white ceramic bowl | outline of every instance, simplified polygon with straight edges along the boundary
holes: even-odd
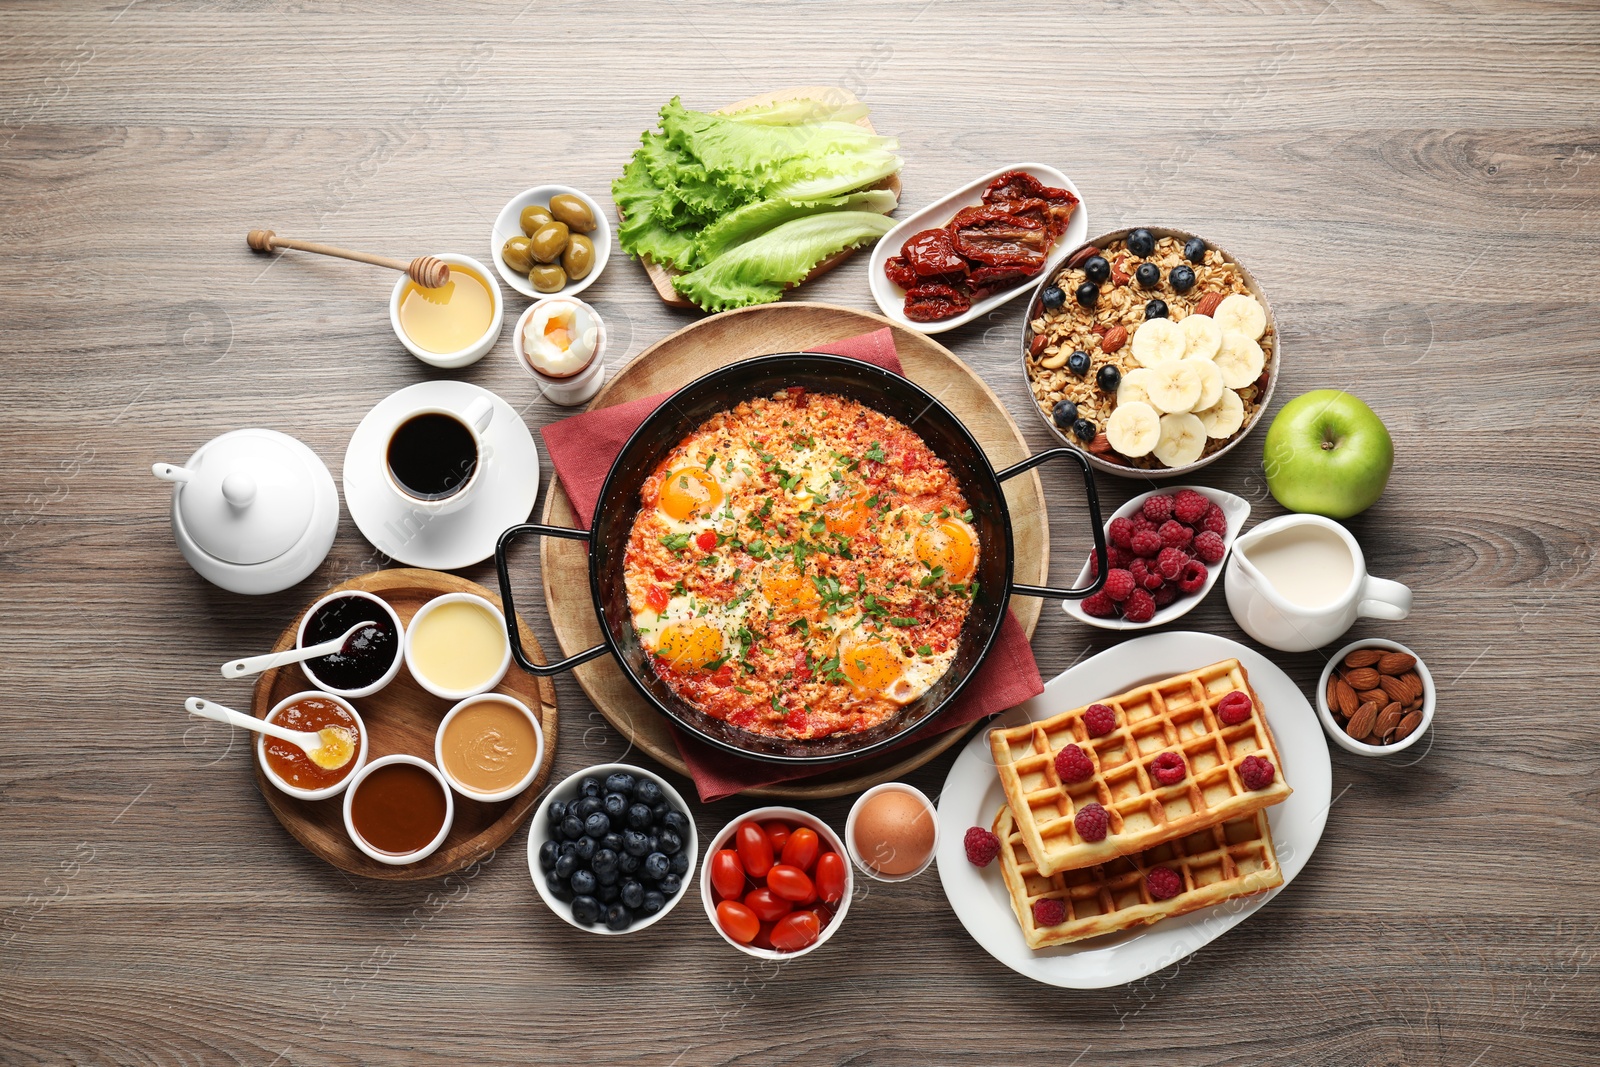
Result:
[[[370,685],[355,689],[340,689],[327,684],[314,673],[309,660],[300,664],[303,673],[311,683],[324,692],[349,699],[356,699],[372,695],[387,686],[398,674],[403,657],[405,629],[398,615],[388,603],[375,595],[364,591],[347,590],[329,594],[316,602],[303,614],[297,631],[296,648],[305,648],[307,623],[319,608],[332,601],[344,598],[364,599],[378,605],[387,615],[395,629],[397,643],[393,661],[385,673]]]
[[[1325,666],[1318,683],[1316,702],[1318,716],[1327,735],[1342,748],[1357,755],[1372,757],[1392,756],[1414,745],[1429,729],[1434,717],[1436,698],[1436,688],[1431,674],[1421,657],[1411,649],[1397,642],[1376,638],[1367,638],[1350,643],[1337,651]],[[1415,669],[1422,680],[1424,686],[1421,723],[1409,736],[1395,744],[1374,746],[1355,740],[1342,730],[1327,703],[1327,692],[1329,681],[1335,669],[1349,653],[1362,648],[1374,648],[1410,654],[1416,659]]]
[[[680,793],[662,777],[636,766],[618,763],[594,766],[573,774],[549,790],[534,814],[529,835],[528,860],[531,878],[539,895],[551,910],[570,925],[590,933],[609,936],[635,933],[656,923],[672,910],[688,893],[694,878],[698,853],[698,835],[693,812]],[[548,814],[551,804],[558,800],[567,803],[577,798],[580,782],[590,776],[602,779],[618,771],[654,781],[669,802],[687,816],[690,832],[682,847],[689,857],[688,868],[682,876],[683,885],[679,892],[668,899],[664,907],[656,913],[638,920],[626,930],[614,931],[601,924],[592,926],[581,924],[573,917],[570,904],[555,897],[546,885],[546,875],[539,865],[539,850],[550,839]]]
[[[846,884],[843,897],[833,911],[833,917],[814,943],[796,952],[782,952],[739,943],[726,935],[717,919],[715,895],[710,878],[710,860],[702,866],[700,886],[704,909],[712,927],[725,942],[741,952],[759,959],[785,961],[797,959],[814,951],[827,942],[842,925],[854,892],[854,872],[852,863],[845,863]],[[712,840],[706,851],[708,858],[724,847],[731,847],[730,842],[737,827],[747,820],[762,822],[776,819],[810,828],[844,858],[850,855],[844,843],[826,823],[810,814],[795,808],[779,806],[769,806],[750,811],[729,822]]]
[[[470,269],[482,278],[492,297],[492,319],[486,331],[472,344],[456,352],[443,354],[431,352],[414,343],[402,328],[399,315],[402,296],[410,281],[409,277],[402,275],[391,292],[390,315],[392,328],[401,342],[412,354],[425,363],[444,369],[459,369],[475,363],[491,350],[498,339],[503,321],[503,298],[493,275],[485,265],[469,257],[442,253],[435,256],[450,266]]]
[[[490,255],[502,279],[516,291],[535,301],[557,296],[572,297],[589,287],[599,276],[608,262],[612,244],[611,224],[600,204],[580,190],[566,185],[550,184],[526,189],[508,202],[497,217],[490,238]],[[561,194],[574,195],[585,203],[596,221],[596,228],[586,235],[594,245],[594,263],[588,275],[576,282],[571,281],[556,293],[540,293],[532,287],[526,276],[509,268],[501,258],[500,251],[506,241],[513,237],[524,236],[520,221],[521,211],[530,205],[548,206],[550,198]]]
[[[356,720],[359,735],[356,753],[350,770],[338,783],[319,789],[311,790],[293,786],[275,772],[265,759],[266,735],[257,734],[254,747],[255,757],[268,781],[285,794],[305,801],[315,801],[330,798],[344,791],[361,772],[366,763],[368,752],[368,731],[359,713],[349,701],[337,695],[320,690],[310,690],[294,694],[277,703],[264,718],[271,723],[287,707],[303,699],[314,698],[329,700],[339,705]]]
[[[853,805],[848,816],[844,836],[849,852],[849,857],[862,873],[880,882],[891,883],[906,881],[916,877],[925,871],[932,863],[938,849],[938,825],[935,805],[923,792],[907,784],[896,782],[887,782],[871,788],[863,793]],[[914,870],[901,875],[884,874],[866,862],[856,847],[855,830],[860,809],[871,798],[888,791],[898,791],[910,794],[926,807],[930,822],[934,826],[935,837],[926,860]]]
[[[1189,485],[1159,488],[1136,496],[1114,512],[1111,518],[1130,517],[1141,509],[1145,500],[1158,495],[1174,495],[1181,490],[1188,489],[1200,493],[1221,507],[1227,521],[1227,531],[1224,536],[1225,556],[1217,564],[1206,564],[1208,572],[1205,583],[1196,594],[1181,596],[1171,604],[1158,608],[1151,620],[1143,623],[1131,622],[1117,617],[1098,618],[1083,612],[1081,600],[1063,600],[1063,607],[1067,614],[1083,623],[1109,630],[1140,630],[1166,624],[1184,616],[1208,596],[1222,573],[1229,553],[1251,510],[1249,502],[1238,496],[1205,486]],[[1086,560],[1080,571],[1075,584],[1087,584],[1089,580],[1089,565]]]
[[[403,642],[405,663],[413,678],[427,691],[446,700],[459,701],[494,689],[504,677],[511,663],[511,649],[505,633],[505,620],[500,610],[483,597],[468,593],[450,593],[436,597],[424,604],[413,617]],[[457,602],[470,602],[489,612],[498,622],[503,650],[498,668],[486,682],[468,690],[452,690],[439,685],[417,669],[414,654],[414,637],[425,617],[442,605]]]
[[[508,800],[522,792],[533,782],[542,764],[544,751],[544,738],[539,719],[525,703],[509,695],[497,693],[487,693],[464,699],[453,706],[440,722],[435,734],[434,761],[450,786],[466,798],[486,803]],[[495,792],[485,792],[473,789],[460,782],[451,773],[443,756],[443,741],[447,727],[456,716],[465,709],[485,703],[496,703],[508,706],[521,713],[533,727],[536,743],[533,761],[527,773],[513,786]]]
[[[343,806],[343,817],[348,836],[365,855],[381,863],[394,866],[406,865],[426,858],[438,849],[448,835],[453,824],[454,804],[452,793],[444,777],[434,765],[418,757],[404,754],[392,754],[373,761],[361,770],[349,776],[350,787],[345,794]],[[406,853],[389,853],[375,848],[365,841],[356,830],[352,816],[353,800],[362,782],[376,769],[399,763],[414,765],[427,771],[438,783],[444,795],[445,815],[442,826],[434,838],[420,849]]]
[[[1066,231],[1054,244],[1038,277],[1049,277],[1069,251],[1081,245],[1088,234],[1087,208],[1078,190],[1069,178],[1054,168],[1039,163],[1020,163],[1004,166],[951,192],[903,220],[876,242],[869,259],[868,272],[870,289],[883,314],[899,325],[927,334],[943,333],[979,318],[1032,289],[1032,282],[1026,281],[976,302],[963,314],[936,322],[915,322],[904,314],[905,293],[885,275],[884,266],[888,259],[899,255],[904,242],[919,231],[945,226],[961,208],[980,205],[985,187],[999,175],[1016,170],[1026,172],[1047,186],[1066,189],[1079,198]]]

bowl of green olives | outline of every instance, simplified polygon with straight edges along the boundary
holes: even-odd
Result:
[[[510,287],[536,301],[555,295],[574,296],[588,287],[601,273],[609,257],[612,240],[610,224],[599,204],[576,188],[560,185],[543,185],[527,189],[506,204],[497,219],[490,239],[493,260],[501,276]]]

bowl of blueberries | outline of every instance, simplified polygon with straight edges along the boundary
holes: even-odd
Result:
[[[684,798],[662,778],[633,765],[607,764],[592,767],[566,778],[548,792],[535,814],[529,837],[529,865],[535,888],[553,912],[575,927],[602,935],[632,933],[656,923],[680,901],[694,874],[698,845],[696,829]]]

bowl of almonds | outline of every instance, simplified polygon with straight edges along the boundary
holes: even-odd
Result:
[[[1331,659],[1323,671],[1317,695],[1317,709],[1326,733],[1345,750],[1364,756],[1389,756],[1409,748],[1427,731],[1433,719],[1435,707],[1435,684],[1426,666],[1409,648],[1396,642],[1369,638],[1346,645]]]

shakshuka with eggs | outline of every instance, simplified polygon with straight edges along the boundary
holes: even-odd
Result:
[[[974,577],[980,546],[969,507],[951,471],[912,430],[893,418],[841,396],[793,388],[719,412],[681,441],[641,488],[642,506],[631,529],[624,575],[633,621],[654,670],[682,699],[720,720],[762,736],[807,739],[871,729],[926,692],[948,669],[977,584]]]

